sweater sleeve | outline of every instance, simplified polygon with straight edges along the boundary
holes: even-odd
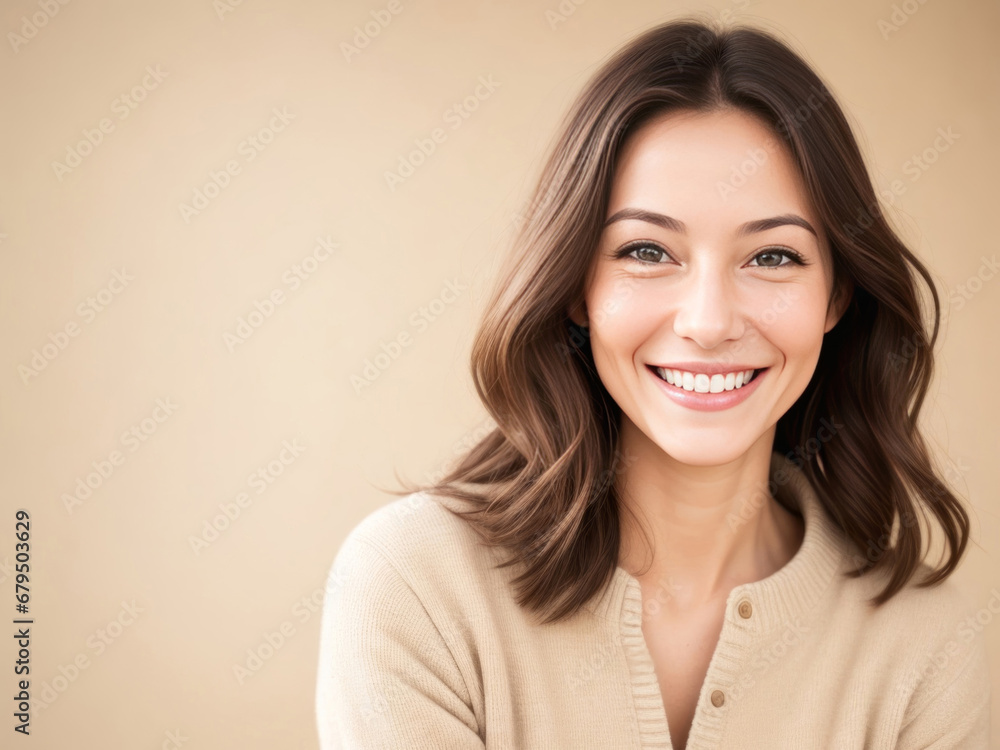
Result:
[[[988,750],[990,742],[991,685],[985,644],[982,634],[967,630],[973,637],[964,647],[958,648],[956,639],[936,653],[927,657],[924,666],[924,676],[911,698],[895,750],[923,750],[930,747],[936,750]]]
[[[465,682],[448,645],[416,593],[384,554],[369,541],[349,535],[334,562],[327,584],[322,614],[316,699],[316,710],[321,750],[448,748],[456,750],[480,750],[484,748]]]

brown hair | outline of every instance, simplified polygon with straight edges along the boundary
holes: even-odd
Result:
[[[687,17],[644,32],[611,57],[586,86],[565,119],[483,315],[471,352],[472,375],[479,395],[497,425],[440,480],[422,490],[471,503],[469,511],[450,510],[470,523],[484,543],[513,552],[500,567],[523,563],[523,573],[514,579],[518,604],[551,623],[571,615],[607,583],[618,563],[621,506],[613,478],[619,461],[618,434],[621,412],[598,378],[587,341],[566,314],[583,296],[588,268],[600,236],[617,157],[625,138],[648,118],[678,109],[706,112],[734,107],[762,118],[789,149],[827,235],[833,258],[835,293],[851,295],[845,314],[825,336],[816,370],[804,393],[777,423],[774,450],[789,455],[810,446],[797,464],[809,479],[828,514],[861,551],[901,520],[896,541],[849,575],[853,577],[884,567],[889,573],[887,585],[871,603],[881,605],[908,583],[925,555],[914,510],[928,508],[940,524],[949,545],[948,560],[919,586],[940,583],[954,571],[966,549],[969,516],[933,467],[917,421],[931,378],[940,314],[939,296],[927,270],[891,229],[883,215],[848,122],[828,89],[807,63],[770,32],[745,26],[724,29]],[[917,284],[922,279],[933,299],[933,328],[925,333]],[[835,440],[816,440],[822,422],[842,425]],[[413,484],[393,495],[419,491]]]

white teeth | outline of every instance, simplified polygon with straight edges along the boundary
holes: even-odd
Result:
[[[694,373],[672,369],[656,368],[657,373],[667,382],[685,390],[703,393],[718,393],[740,388],[751,380],[754,370],[739,371],[722,374],[709,375],[702,373]]]

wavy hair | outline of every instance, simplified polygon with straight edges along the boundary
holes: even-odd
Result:
[[[789,150],[831,244],[835,294],[850,294],[846,311],[824,339],[815,373],[801,397],[777,423],[774,450],[790,456],[809,479],[827,513],[860,551],[898,527],[898,538],[848,574],[853,578],[883,568],[888,582],[871,603],[879,607],[904,587],[923,560],[921,525],[909,522],[930,510],[948,541],[948,557],[920,586],[939,584],[955,570],[966,548],[970,517],[932,465],[917,422],[930,382],[940,317],[939,297],[927,269],[893,232],[883,215],[852,130],[828,88],[804,60],[770,32],[748,26],[724,28],[689,17],[660,25],[639,35],[613,55],[588,82],[565,118],[486,306],[472,346],[471,371],[478,394],[497,426],[438,481],[422,486],[406,483],[392,495],[423,491],[468,502],[466,510],[448,509],[468,522],[485,543],[512,553],[499,567],[520,563],[523,571],[512,580],[518,603],[548,624],[570,616],[606,584],[618,563],[622,503],[612,480],[622,459],[618,447],[621,411],[599,379],[586,338],[566,313],[583,297],[587,272],[600,236],[618,154],[627,136],[648,119],[678,109],[707,112],[734,107],[760,117]],[[928,286],[933,305],[931,333],[925,330],[918,283]],[[815,440],[824,419],[843,425],[835,440]]]

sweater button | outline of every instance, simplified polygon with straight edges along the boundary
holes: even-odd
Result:
[[[719,690],[716,690],[711,693],[711,700],[712,704],[716,707],[720,707],[724,704],[725,700],[725,696],[723,692]]]
[[[737,610],[740,616],[745,619],[749,619],[752,614],[752,607],[751,603],[748,599],[744,599],[739,602]]]

